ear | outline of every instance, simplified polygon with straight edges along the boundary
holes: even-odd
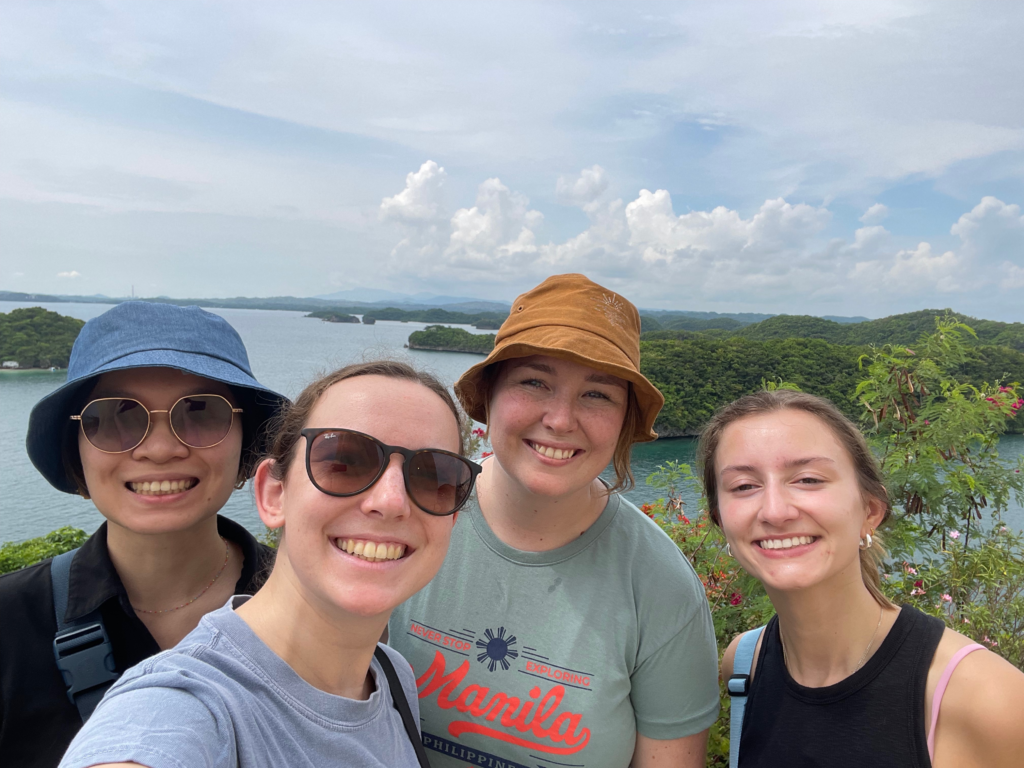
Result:
[[[459,515],[458,511],[452,515],[452,518],[453,528],[455,524]]]
[[[869,497],[867,502],[868,512],[866,522],[870,529],[874,530],[879,527],[884,519],[886,510],[885,505],[882,501],[874,497]]]
[[[285,521],[283,509],[284,481],[276,478],[272,475],[271,470],[275,462],[273,459],[266,459],[258,465],[253,481],[254,495],[260,518],[268,528],[273,529],[282,527]]]

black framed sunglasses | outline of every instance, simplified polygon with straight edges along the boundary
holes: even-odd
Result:
[[[236,413],[242,413],[243,409],[233,407],[224,396],[213,394],[200,394],[181,397],[168,410],[150,410],[139,401],[132,398],[99,398],[88,403],[79,415],[72,415],[70,419],[80,422],[82,432],[92,446],[104,453],[121,453],[131,451],[144,441],[152,425],[152,414],[167,412],[172,433],[184,445],[194,448],[208,448],[222,443],[229,433]]]
[[[374,485],[384,473],[392,455],[398,453],[404,457],[403,472],[406,491],[415,505],[430,515],[443,516],[454,514],[466,503],[482,466],[458,454],[438,449],[423,449],[415,450],[385,444],[373,437],[354,430],[338,428],[305,428],[300,433],[306,440],[305,460],[307,475],[314,486],[323,493],[338,497],[348,497],[362,493]]]

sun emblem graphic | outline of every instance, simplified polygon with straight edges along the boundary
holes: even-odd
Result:
[[[499,627],[496,635],[490,628],[484,631],[486,639],[480,639],[476,640],[476,646],[484,651],[476,657],[479,662],[487,661],[488,671],[493,672],[499,663],[504,670],[510,669],[509,659],[518,659],[519,652],[511,647],[518,642],[514,635],[505,636],[505,627]]]
[[[604,315],[609,322],[613,325],[622,328],[624,324],[624,316],[625,306],[615,295],[603,294],[601,300],[596,304],[595,309]]]

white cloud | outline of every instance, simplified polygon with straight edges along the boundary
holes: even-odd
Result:
[[[597,166],[559,180],[560,199],[582,206],[590,222],[585,230],[559,242],[538,242],[537,231],[543,215],[530,208],[528,199],[492,177],[480,185],[474,205],[454,212],[447,237],[441,228],[432,229],[434,258],[413,268],[427,274],[445,273],[468,282],[515,280],[517,286],[529,285],[555,272],[582,271],[621,289],[641,293],[651,302],[681,306],[696,300],[753,306],[765,298],[801,302],[801,311],[833,312],[850,298],[876,296],[919,302],[937,294],[968,295],[988,286],[991,290],[1010,289],[1024,284],[1024,265],[1016,265],[1024,226],[1019,207],[986,197],[952,227],[952,234],[960,238],[960,247],[940,248],[928,241],[908,243],[878,223],[888,211],[876,203],[860,219],[866,223],[847,238],[825,236],[833,215],[827,207],[770,198],[749,216],[725,206],[676,214],[669,191],[642,189],[633,201],[601,201],[610,184],[607,174]]]
[[[888,216],[888,207],[881,203],[875,203],[867,209],[865,213],[861,216],[859,220],[866,225],[874,225],[878,224]]]
[[[543,220],[543,213],[529,209],[529,201],[524,195],[510,191],[498,178],[491,178],[480,184],[474,207],[459,209],[452,217],[449,244],[445,251],[446,262],[451,266],[484,269],[509,267],[529,263],[537,253],[534,230]]]
[[[979,260],[991,262],[1009,260],[1024,264],[1024,218],[1018,205],[1014,204],[1008,205],[993,196],[986,196],[970,212],[963,214],[951,228],[950,232],[962,240],[966,251]]]
[[[432,160],[428,160],[421,165],[420,169],[407,175],[405,188],[398,194],[383,199],[380,208],[380,217],[383,222],[391,220],[416,225],[433,223],[444,217],[442,191],[446,176],[445,169]]]
[[[77,271],[71,270],[73,271],[66,271],[58,272],[56,276],[57,278],[68,279],[73,279],[81,277],[81,274]]]
[[[564,203],[575,206],[584,207],[594,202],[607,190],[609,183],[606,171],[598,164],[581,171],[579,175],[575,178],[563,176],[558,179],[556,187],[558,198]]]

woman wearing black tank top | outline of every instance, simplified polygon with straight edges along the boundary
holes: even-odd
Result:
[[[699,456],[711,516],[722,528],[734,556],[747,571],[761,580],[777,612],[758,642],[740,744],[740,766],[827,766],[951,768],[1024,766],[1024,675],[1006,661],[913,608],[893,606],[879,590],[878,560],[882,552],[875,530],[892,511],[877,465],[860,432],[828,401],[796,391],[759,392],[736,401],[719,411],[702,434]],[[722,679],[731,675],[738,637],[724,653]]]

